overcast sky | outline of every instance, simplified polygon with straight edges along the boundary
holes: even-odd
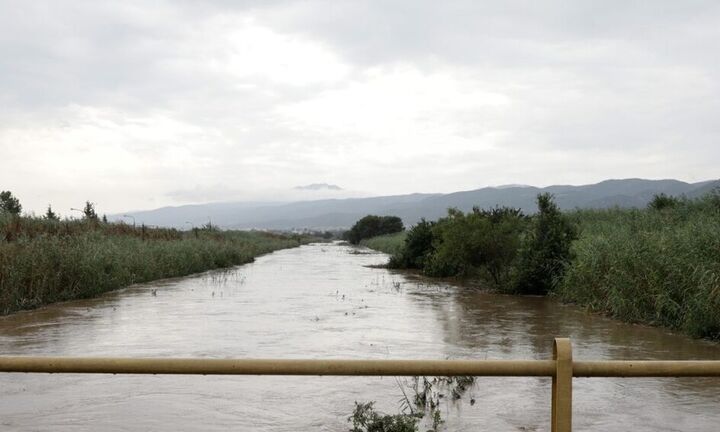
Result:
[[[391,194],[415,192],[446,192],[510,183],[540,185],[590,183],[609,178],[676,178],[692,182],[720,177],[720,2],[672,1],[373,1],[27,1],[0,0],[0,189],[13,190],[27,209],[42,213],[49,202],[63,214],[91,199],[102,213],[199,202],[288,198],[293,186],[324,182],[337,184],[353,194]]]

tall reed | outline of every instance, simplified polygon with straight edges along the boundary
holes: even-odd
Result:
[[[555,293],[560,299],[585,305],[590,308],[630,322],[641,322],[664,326],[683,331],[694,336],[720,339],[720,205],[715,206],[712,196],[702,200],[681,202],[677,207],[660,210],[588,210],[576,212],[573,216],[581,226],[580,238],[572,245],[573,258],[563,279],[558,282]]]
[[[283,236],[269,233],[205,230],[182,232],[172,229],[138,227],[122,224],[107,224],[91,221],[47,221],[35,218],[0,216],[0,315],[64,300],[90,297],[135,283],[184,275],[251,262],[258,255],[282,248],[298,246],[308,239],[295,236]]]
[[[403,247],[407,235],[407,231],[402,231],[400,232],[383,235],[361,240],[360,245],[392,255],[399,253]]]

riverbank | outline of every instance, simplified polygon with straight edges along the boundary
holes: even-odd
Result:
[[[456,284],[373,267],[387,260],[378,253],[353,253],[355,248],[337,243],[288,249],[258,257],[253,265],[140,285],[97,298],[62,303],[0,319],[0,351],[3,355],[117,357],[436,359],[552,359],[553,337],[571,336],[578,358],[609,360],[720,360],[720,346],[648,326],[630,325],[541,297],[498,295]],[[355,401],[376,401],[377,412],[398,413],[401,386],[413,401],[413,380],[372,377],[287,377],[243,376],[242,391],[238,391],[239,378],[207,377],[188,378],[97,375],[6,374],[0,387],[0,415],[4,431],[94,431],[102,424],[124,431],[233,430],[255,418],[268,419],[256,428],[264,432],[325,429],[344,432],[352,427],[347,421]],[[649,378],[626,381],[605,379],[575,380],[576,392],[593,396],[574,423],[576,429],[588,432],[615,430],[650,432],[661,430],[711,431],[720,423],[717,401],[720,383],[712,379],[685,379]],[[441,400],[446,430],[544,430],[549,423],[550,380],[529,378],[486,378],[470,388],[465,398],[455,399],[449,390]]]
[[[392,255],[400,253],[404,245],[405,239],[407,236],[407,231],[402,231],[400,232],[383,235],[361,240],[359,244],[365,247]]]
[[[661,326],[680,331],[695,337],[720,340],[720,195],[712,194],[695,200],[662,198],[646,209],[577,210],[563,213],[563,217],[571,224],[576,234],[570,243],[567,259],[539,265],[554,269],[561,268],[551,282],[548,294],[565,302],[574,303],[624,321]],[[518,276],[522,271],[521,256],[533,244],[524,240],[534,235],[531,230],[537,226],[537,216],[516,220],[501,230],[487,227],[493,224],[472,222],[472,216],[482,220],[478,213],[465,215],[455,213],[437,223],[426,224],[410,234],[368,239],[363,245],[393,255],[389,263],[404,268],[413,258],[422,272],[430,276],[440,258],[463,272],[453,276],[479,278],[498,291],[519,293],[516,289]],[[420,255],[408,252],[409,238],[421,239],[424,235],[430,239]],[[494,263],[499,278],[492,279],[487,263]],[[502,252],[498,260],[490,253]]]
[[[16,311],[35,308],[54,302],[91,297],[136,283],[187,275],[251,262],[256,256],[280,249],[295,247],[310,241],[309,237],[289,236],[259,232],[224,231],[208,228],[184,232],[173,229],[135,227],[120,223],[104,223],[97,221],[50,221],[37,218],[0,216],[0,315],[5,315]]]

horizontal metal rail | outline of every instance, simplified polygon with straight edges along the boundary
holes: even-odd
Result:
[[[720,361],[575,361],[573,365],[573,377],[579,377],[702,377],[720,377]]]
[[[139,359],[123,358],[22,357],[0,357],[0,372],[69,373],[157,374],[247,375],[385,376],[550,376],[554,373],[555,362],[551,360],[520,361],[470,360],[334,360],[222,359],[143,358]]]
[[[50,357],[0,356],[0,372],[33,373],[125,374],[268,375],[362,376],[532,376],[550,377],[555,376],[555,360],[373,360],[237,359],[158,358]],[[574,361],[572,377],[720,377],[720,361]]]
[[[247,375],[382,376],[459,376],[552,377],[552,432],[570,432],[572,412],[572,377],[720,377],[720,361],[573,361],[570,339],[556,338],[553,353],[553,360],[322,360],[300,359],[229,359],[62,357],[0,356],[0,372],[15,373],[139,374]]]

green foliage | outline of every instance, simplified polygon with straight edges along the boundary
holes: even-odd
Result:
[[[374,409],[374,402],[362,403],[355,402],[355,408],[353,413],[347,420],[353,424],[352,432],[379,431],[394,432],[417,431],[420,423],[429,425],[427,432],[438,432],[443,423],[441,401],[448,403],[457,403],[475,383],[475,378],[470,376],[444,377],[428,377],[414,376],[410,382],[396,380],[402,393],[400,400],[400,413],[393,415],[381,414]],[[471,398],[470,403],[474,404],[475,400]],[[406,389],[411,391],[410,395]]]
[[[360,245],[392,255],[398,253],[403,247],[405,239],[408,234],[408,231],[402,231],[400,232],[383,235],[361,240]]]
[[[545,294],[551,291],[562,300],[578,303],[627,321],[650,323],[680,330],[695,336],[720,340],[720,189],[698,199],[657,197],[647,209],[579,210],[562,215],[549,195],[538,195],[539,212],[529,220],[513,209],[475,210],[467,214],[454,210],[436,222],[423,221],[408,231],[403,246],[390,260],[390,265],[403,268],[421,268],[425,274],[436,276],[471,276],[494,282],[496,287],[524,294]]]
[[[346,233],[346,239],[353,244],[359,244],[361,240],[387,234],[399,232],[404,230],[402,221],[399,217],[393,216],[381,216],[369,215],[362,218],[354,224],[352,228]]]
[[[675,197],[661,193],[653,196],[653,198],[648,205],[648,208],[656,210],[662,210],[670,208],[674,208],[680,204],[681,200]]]
[[[554,284],[562,278],[565,268],[571,259],[570,250],[571,244],[578,236],[575,228],[567,217],[561,213],[550,194],[539,194],[537,200],[539,213],[533,217],[531,228],[525,236],[523,240],[518,263],[518,273],[514,288],[517,293],[543,295],[552,290]]]
[[[516,259],[520,243],[520,237],[526,225],[527,218],[517,209],[507,208],[496,208],[491,210],[474,209],[471,213],[464,214],[458,210],[450,209],[446,218],[441,219],[432,226],[432,249],[421,260],[424,272],[431,276],[484,276],[498,287],[506,287],[513,272],[513,264]]]
[[[480,261],[482,237],[487,233],[489,226],[489,221],[478,217],[471,213],[467,215],[456,209],[449,209],[447,217],[439,220],[432,229],[433,239],[433,253],[428,256],[423,270],[425,274],[436,277],[459,276],[469,276],[473,274],[472,269]]]
[[[51,221],[59,221],[59,217],[52,209],[51,205],[48,205],[47,211],[46,212],[44,216],[45,219]]]
[[[10,191],[0,191],[0,213],[6,213],[12,215],[18,215],[22,212],[22,207],[20,203],[18,198],[14,197]]]
[[[374,402],[361,403],[355,402],[355,408],[352,415],[347,419],[352,425],[351,432],[417,432],[419,419],[416,415],[400,413],[400,414],[391,415],[380,413],[374,409]]]
[[[661,212],[654,210],[580,210],[570,215],[580,223],[581,235],[572,248],[574,257],[556,291],[557,296],[563,300],[578,303],[627,321],[649,323],[683,331],[694,336],[720,339],[720,201],[715,193],[698,200],[680,200],[672,207],[667,207]]]
[[[95,210],[95,204],[89,201],[86,201],[86,203],[82,211],[86,220],[92,221],[96,221],[98,220],[98,216]]]
[[[433,230],[434,222],[428,222],[423,218],[419,223],[412,227],[408,232],[404,240],[402,247],[396,250],[390,260],[389,266],[393,268],[407,268],[420,269],[424,268],[428,257],[434,252],[433,241]]]
[[[489,227],[486,233],[478,241],[480,254],[477,265],[486,268],[496,286],[501,287],[506,286],[510,279],[519,248],[521,235],[525,228],[527,220],[519,209],[509,208],[496,208],[489,210],[481,210],[474,208],[474,214],[488,221]]]
[[[472,212],[466,214],[456,209],[448,209],[448,216],[435,222],[429,222],[423,219],[408,231],[401,248],[394,253],[389,262],[389,266],[395,268],[411,268],[422,269],[425,274],[438,277],[457,276],[477,276],[484,277],[499,287],[507,287],[513,273],[513,264],[516,259],[522,233],[527,225],[527,219],[519,209],[500,207],[488,210],[475,208]]]
[[[35,218],[4,216],[0,214],[0,315],[31,308],[58,301],[90,297],[135,283],[186,275],[211,269],[227,267],[252,261],[254,256],[282,248],[298,246],[305,239],[267,233],[251,232],[198,230],[196,235],[171,229],[136,228],[123,224],[89,224],[82,221],[60,221]]]

